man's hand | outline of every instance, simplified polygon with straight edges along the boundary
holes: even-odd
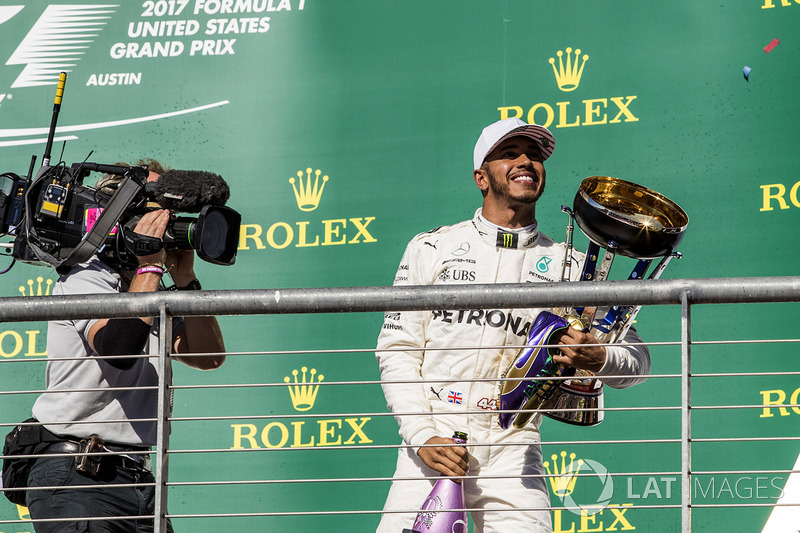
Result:
[[[592,335],[570,327],[562,333],[557,340],[562,354],[552,357],[557,362],[566,364],[576,368],[590,371],[597,373],[603,366],[606,359],[606,351],[604,346],[582,346],[585,344],[600,344],[600,341]]]
[[[467,474],[468,468],[468,454],[466,449],[462,446],[433,446],[429,447],[419,447],[417,454],[426,466],[446,476],[462,476]],[[450,445],[455,444],[451,438],[433,437],[424,444],[429,445],[439,444]]]
[[[170,219],[170,214],[168,210],[162,209],[148,212],[143,215],[134,228],[134,232],[146,236],[162,239]],[[164,264],[166,255],[164,248],[153,254],[142,256],[136,256],[140,265],[147,264]]]
[[[191,316],[184,318],[185,330],[175,336],[173,352],[181,355],[178,360],[192,367],[205,370],[218,368],[225,360],[225,348],[221,330],[214,316]],[[171,249],[167,251],[162,248],[159,252],[145,256],[136,256],[140,265],[149,264],[164,265],[176,285],[183,288],[196,278],[193,267],[194,263],[194,250]],[[164,209],[151,211],[144,214],[134,229],[136,233],[162,239],[170,220],[170,212]],[[162,275],[154,273],[144,273],[134,278],[128,292],[154,292],[158,290]],[[140,317],[146,324],[153,325],[154,317]],[[186,355],[194,353],[215,353],[215,356],[196,356]],[[91,331],[90,343],[94,337]],[[108,321],[97,322],[103,325]]]

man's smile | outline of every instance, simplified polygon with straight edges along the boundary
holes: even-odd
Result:
[[[510,181],[520,183],[527,183],[531,184],[537,181],[538,176],[531,173],[527,172],[511,176]]]

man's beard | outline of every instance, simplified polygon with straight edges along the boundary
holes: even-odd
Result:
[[[540,185],[536,190],[527,191],[521,194],[511,193],[508,179],[498,180],[491,171],[487,171],[489,186],[495,196],[508,199],[520,203],[527,203],[531,204],[536,202],[541,196],[544,191],[545,181],[538,172],[533,172],[537,175]]]

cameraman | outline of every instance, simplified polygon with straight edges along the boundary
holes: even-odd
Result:
[[[71,531],[153,531],[153,519],[107,520],[80,520],[80,517],[109,517],[153,515],[155,487],[151,486],[107,487],[113,484],[154,484],[148,452],[156,442],[157,386],[159,377],[155,358],[123,357],[138,354],[157,355],[159,319],[142,317],[53,321],[48,324],[46,383],[47,391],[38,398],[33,407],[34,417],[43,423],[42,440],[50,442],[32,466],[28,479],[28,487],[60,487],[56,489],[27,491],[27,502],[32,520],[61,518],[65,521],[35,522],[36,533]],[[53,295],[97,294],[129,292],[154,292],[164,289],[163,276],[168,273],[177,290],[200,290],[200,285],[194,273],[194,250],[162,249],[156,253],[137,257],[138,267],[132,270],[113,268],[95,256],[60,278],[53,291]],[[173,318],[173,353],[181,355],[176,359],[194,368],[208,370],[220,367],[225,359],[222,333],[215,317]],[[169,210],[159,209],[144,214],[134,229],[136,233],[162,239],[170,219]],[[157,162],[147,159],[148,182],[157,180],[164,169]],[[87,465],[78,464],[86,457],[67,455],[90,451],[126,453],[91,457]],[[192,353],[212,353],[216,356],[187,356]],[[73,489],[76,485],[93,487]]]

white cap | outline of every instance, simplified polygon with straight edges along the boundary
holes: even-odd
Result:
[[[519,136],[527,137],[535,141],[539,148],[543,162],[553,154],[555,142],[553,135],[547,128],[534,124],[529,124],[517,118],[508,118],[494,123],[484,128],[475,146],[474,153],[474,169],[480,169],[486,157],[502,142],[510,137]]]

